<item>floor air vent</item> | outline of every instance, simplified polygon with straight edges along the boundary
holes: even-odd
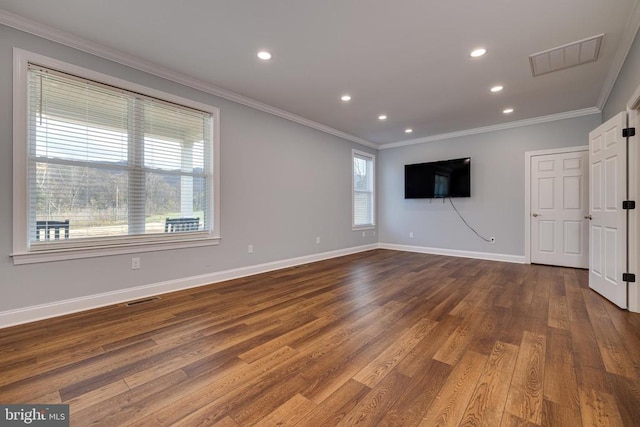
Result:
[[[149,303],[156,300],[162,299],[158,296],[154,296],[152,297],[146,298],[138,300],[128,302],[124,304],[125,306],[129,307],[147,303]]]

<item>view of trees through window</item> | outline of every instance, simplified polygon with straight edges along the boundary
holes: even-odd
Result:
[[[97,235],[115,235],[128,234],[129,210],[129,186],[128,173],[124,170],[95,168],[41,163],[37,165],[37,196],[36,217],[37,221],[70,219],[70,238]],[[185,216],[181,210],[181,179],[179,175],[150,173],[145,176],[144,212],[146,233],[160,233],[164,231],[164,218]],[[193,208],[187,215],[203,219],[206,195],[204,178],[194,178],[193,183]]]
[[[373,192],[373,161],[371,157],[366,157],[355,153],[353,156],[353,225],[357,226],[372,225],[374,221],[373,215],[374,209],[373,203],[374,199]]]

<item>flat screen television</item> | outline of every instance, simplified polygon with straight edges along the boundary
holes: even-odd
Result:
[[[465,197],[471,197],[471,176],[470,171],[471,157],[425,163],[405,165],[405,199],[430,198]]]

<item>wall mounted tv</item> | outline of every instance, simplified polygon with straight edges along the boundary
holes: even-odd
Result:
[[[411,164],[405,165],[405,199],[428,198],[470,197],[471,181],[470,167],[471,163],[471,157],[418,164]]]

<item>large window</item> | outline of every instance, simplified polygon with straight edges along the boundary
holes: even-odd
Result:
[[[374,190],[375,176],[375,156],[371,154],[355,150],[353,149],[352,154],[353,171],[352,175],[353,203],[352,216],[353,214],[353,222],[352,224],[354,229],[362,229],[373,228],[375,225],[375,194]]]
[[[170,244],[174,247],[217,240],[216,185],[214,162],[217,157],[217,109],[165,94],[65,64],[62,69],[46,64],[48,60],[28,59],[32,55],[22,51],[16,57],[16,67],[21,74],[16,89],[25,99],[21,105],[24,118],[17,121],[26,128],[15,136],[14,146],[19,152],[14,158],[18,181],[21,175],[25,181],[13,198],[22,209],[15,231],[19,246],[14,248],[14,260],[22,254],[55,252],[82,251],[85,257],[87,249],[98,249]]]

